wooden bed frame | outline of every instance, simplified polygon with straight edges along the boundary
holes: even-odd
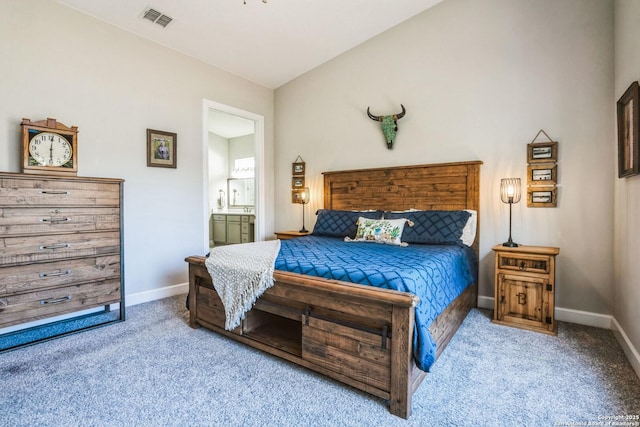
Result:
[[[426,375],[413,361],[414,311],[419,299],[412,294],[281,271],[274,272],[275,285],[266,291],[247,314],[240,326],[231,332],[224,329],[225,319],[224,308],[212,285],[211,278],[205,266],[205,257],[191,256],[185,259],[189,264],[189,289],[190,325],[194,327],[202,326],[243,343],[302,366],[389,401],[390,413],[409,419],[412,407],[412,396]],[[411,208],[452,210],[465,209],[479,210],[479,181],[480,161],[356,170],[324,173],[324,206],[328,209],[358,210],[365,209],[402,210]],[[436,318],[430,327],[439,356],[477,300],[477,283],[470,287]],[[473,247],[478,254],[479,237],[477,233]]]

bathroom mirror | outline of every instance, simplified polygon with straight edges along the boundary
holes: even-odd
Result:
[[[254,178],[229,178],[227,181],[227,188],[228,204],[229,208],[237,208],[254,207],[255,203],[255,189]]]

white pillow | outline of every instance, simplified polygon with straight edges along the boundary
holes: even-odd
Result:
[[[462,234],[461,239],[464,244],[471,247],[475,239],[477,226],[477,211],[468,209],[466,211],[470,213],[471,215],[467,221],[464,228]]]

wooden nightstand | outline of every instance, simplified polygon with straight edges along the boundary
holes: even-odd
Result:
[[[555,309],[554,299],[555,291],[555,258],[560,248],[532,246],[506,247],[502,245],[497,245],[492,248],[495,252],[495,282],[494,323],[512,326],[553,335],[557,335],[557,324],[554,313]]]
[[[305,236],[309,235],[312,233],[309,231],[305,232],[295,231],[283,231],[281,232],[275,232],[276,237],[281,240],[287,240]]]

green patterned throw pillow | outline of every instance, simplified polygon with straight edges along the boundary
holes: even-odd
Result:
[[[407,220],[403,218],[399,219],[383,220],[371,219],[360,217],[358,220],[358,227],[355,239],[349,239],[345,238],[345,241],[353,241],[372,242],[406,246],[408,244],[400,242],[404,226]]]

